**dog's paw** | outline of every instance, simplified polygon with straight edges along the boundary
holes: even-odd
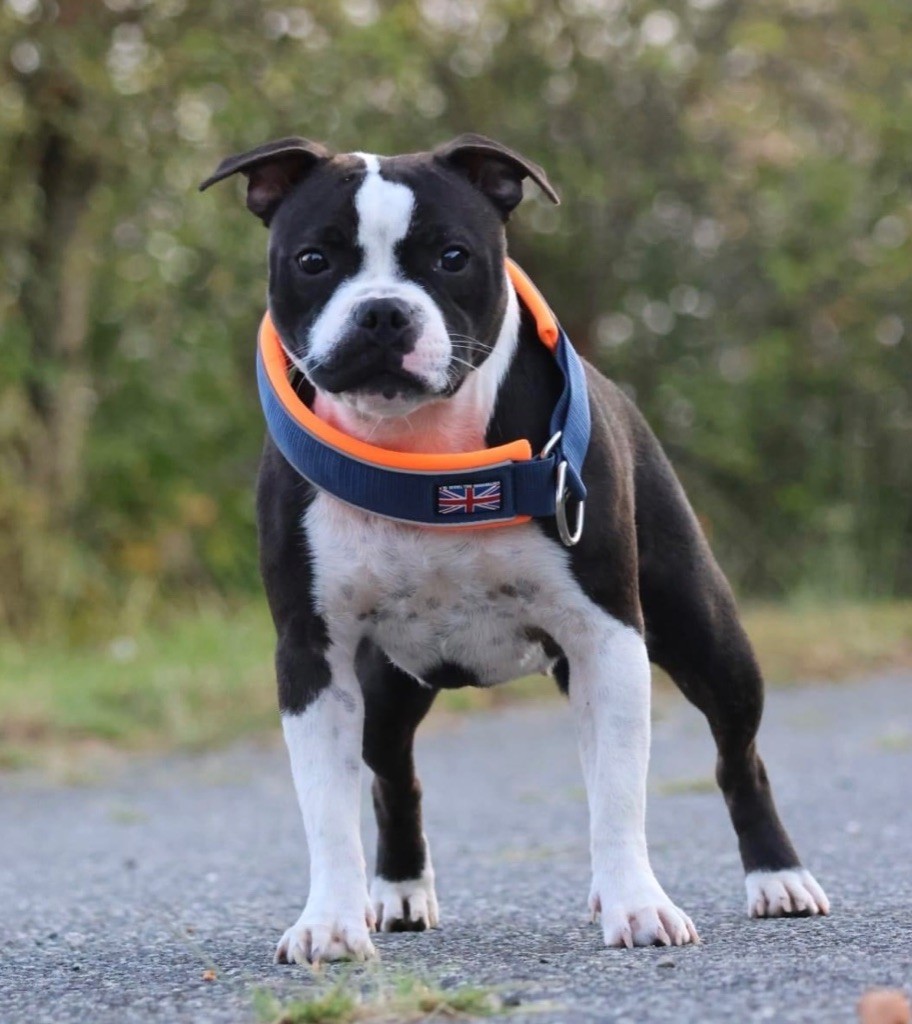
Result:
[[[830,906],[828,898],[821,887],[810,873],[801,867],[776,871],[754,871],[747,874],[745,881],[747,893],[747,915],[753,918],[776,917],[803,917],[829,914]]]
[[[652,880],[633,887],[622,887],[593,884],[589,905],[593,921],[600,916],[605,943],[609,947],[660,946],[680,946],[700,942],[699,936],[690,918],[671,902],[658,883]]]
[[[322,962],[346,960],[363,961],[375,958],[377,954],[370,937],[370,932],[375,929],[375,918],[371,907],[365,907],[360,913],[356,910],[349,912],[305,908],[297,922],[284,933],[276,948],[275,959],[277,963],[318,964]]]
[[[402,881],[390,881],[376,876],[371,885],[370,896],[379,929],[385,932],[420,931],[437,927],[439,922],[439,912],[432,871],[425,871],[420,878]]]

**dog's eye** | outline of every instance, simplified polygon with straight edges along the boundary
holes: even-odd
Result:
[[[329,263],[323,253],[318,250],[312,249],[307,249],[297,255],[297,262],[301,270],[310,275],[320,274],[329,268]]]
[[[445,271],[455,273],[464,269],[468,262],[469,258],[469,254],[467,250],[460,246],[450,246],[441,254],[438,266]]]

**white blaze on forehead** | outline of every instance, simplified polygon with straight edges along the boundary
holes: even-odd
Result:
[[[358,243],[364,254],[364,262],[361,273],[371,277],[399,277],[395,257],[395,247],[407,234],[415,204],[415,195],[407,186],[384,179],[380,174],[380,158],[372,154],[357,153],[367,167],[367,174],[355,197],[355,205],[358,216]]]
[[[402,366],[436,396],[444,394],[452,374],[454,353],[443,312],[426,289],[406,276],[397,260],[396,247],[406,237],[415,211],[416,197],[412,189],[401,183],[387,180],[381,176],[381,156],[359,152],[349,154],[362,162],[367,171],[354,196],[357,225],[357,243],[363,254],[362,264],[353,275],[342,280],[310,327],[306,359],[294,359],[307,376],[328,360],[351,333],[356,309],[367,300],[395,298],[408,305],[417,336],[414,348],[403,357]],[[469,450],[480,446],[500,381],[509,363],[516,343],[519,317],[517,302],[512,287],[505,281],[509,306],[493,353],[484,363],[481,372],[470,371],[470,385],[459,388],[458,396],[449,399],[450,416],[429,431],[417,430],[409,419],[395,419],[414,412],[422,402],[397,403],[373,395],[361,396],[356,392],[336,396],[317,390],[314,407],[319,416],[355,436],[373,436],[378,416],[406,425],[408,431],[404,450]],[[409,448],[417,437],[432,447]],[[429,412],[430,427],[440,418]],[[378,435],[375,444],[385,440]]]

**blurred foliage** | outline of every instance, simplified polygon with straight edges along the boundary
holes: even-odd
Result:
[[[390,152],[422,149],[466,129],[498,137],[543,163],[565,200],[557,210],[530,194],[511,228],[512,250],[546,292],[578,346],[634,395],[673,457],[721,560],[741,589],[766,596],[799,590],[860,595],[912,593],[912,331],[912,170],[912,9],[905,0],[699,0],[659,4],[633,0],[317,0],[304,4],[244,0],[1,0],[0,193],[3,202],[0,310],[0,624],[19,632],[56,630],[79,636],[120,631],[189,591],[241,592],[256,585],[252,484],[262,431],[252,372],[253,342],[265,291],[265,234],[231,190],[199,197],[194,188],[224,153],[296,132],[344,149]]]

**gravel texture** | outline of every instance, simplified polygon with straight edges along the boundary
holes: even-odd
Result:
[[[761,743],[782,812],[799,849],[834,903],[830,919],[749,922],[734,838],[719,794],[710,786],[714,755],[703,719],[675,695],[657,699],[650,783],[649,832],[654,868],[670,895],[692,916],[704,940],[698,948],[608,951],[584,913],[588,884],[586,807],[568,709],[562,702],[430,722],[419,741],[419,761],[426,794],[426,824],[437,870],[443,927],[429,934],[378,936],[382,967],[367,971],[334,965],[316,979],[307,968],[273,966],[273,945],[300,910],[307,880],[304,841],[283,749],[247,746],[200,757],[128,762],[111,778],[64,788],[18,774],[0,780],[0,1023],[254,1022],[252,992],[262,987],[286,999],[340,976],[356,987],[369,978],[414,971],[445,987],[465,983],[493,986],[507,1002],[512,1022],[853,1022],[858,998],[868,987],[912,984],[912,678],[896,676],[852,686],[813,686],[770,693]],[[373,829],[365,800],[365,837],[372,857]]]

